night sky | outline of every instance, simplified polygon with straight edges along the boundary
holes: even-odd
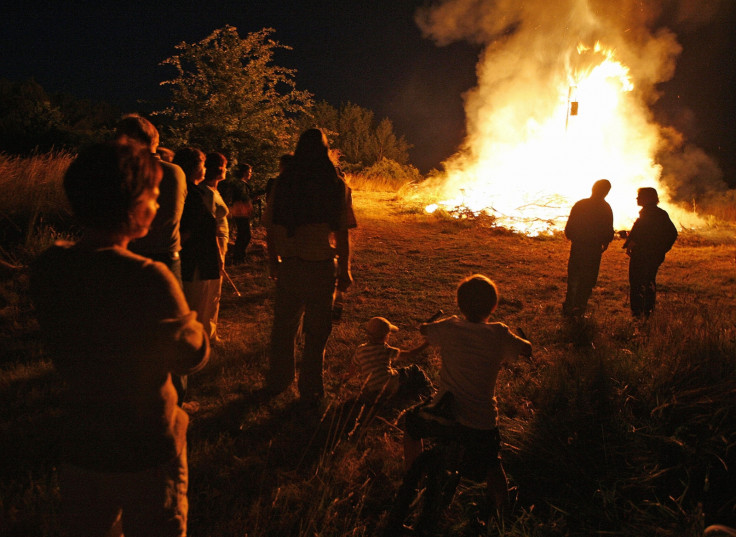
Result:
[[[412,145],[411,159],[423,171],[439,166],[462,142],[465,127],[462,93],[474,86],[479,47],[461,42],[440,48],[423,36],[414,21],[414,13],[426,0],[319,1],[295,2],[253,0],[194,2],[99,2],[25,0],[12,5],[6,1],[0,9],[0,77],[18,81],[32,77],[50,92],[67,92],[77,97],[108,101],[127,111],[140,107],[135,102],[166,99],[166,93],[157,84],[173,73],[157,64],[173,54],[177,43],[198,41],[227,24],[237,27],[241,35],[267,27],[274,27],[276,40],[294,49],[279,54],[277,64],[297,69],[297,88],[311,91],[317,100],[326,100],[335,106],[348,101],[373,110],[378,118],[390,117],[398,134],[403,134]],[[663,95],[656,107],[657,118],[672,124],[719,162],[733,185],[736,181],[736,138],[733,125],[736,114],[736,2],[726,0],[717,21],[695,26],[662,19],[674,31],[684,48],[673,81],[662,85]]]

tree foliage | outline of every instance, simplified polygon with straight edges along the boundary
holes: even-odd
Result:
[[[386,159],[402,164],[407,164],[409,159],[408,152],[410,145],[403,136],[397,136],[394,132],[393,124],[387,117],[376,123],[372,111],[350,102],[343,103],[338,110],[323,100],[312,107],[309,121],[326,131],[331,141],[332,146],[340,151],[345,167],[354,171],[370,167]]]
[[[17,82],[0,79],[0,151],[12,154],[24,155],[36,152],[46,152],[53,148],[75,150],[82,144],[100,140],[110,135],[112,126],[119,118],[119,112],[110,105],[77,99],[66,94],[49,94],[33,79]]]
[[[270,38],[274,30],[268,27],[241,37],[234,26],[225,26],[197,43],[182,43],[176,46],[178,53],[163,61],[162,65],[172,66],[176,71],[176,76],[161,83],[170,87],[172,106],[162,112],[173,120],[169,143],[176,145],[190,144],[199,146],[203,149],[220,151],[241,162],[248,162],[257,168],[272,169],[279,155],[291,148],[298,127],[297,119],[312,105],[310,92],[297,90],[294,80],[295,70],[281,67],[273,63],[274,53],[280,49],[291,49]]]

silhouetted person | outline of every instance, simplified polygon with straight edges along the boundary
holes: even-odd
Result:
[[[186,535],[188,470],[186,454],[187,414],[176,405],[177,396],[170,376],[197,372],[210,357],[207,336],[188,306],[178,282],[164,265],[128,251],[128,242],[146,235],[156,214],[161,167],[159,160],[138,144],[111,142],[84,149],[66,171],[63,185],[74,215],[84,229],[78,242],[57,241],[32,264],[30,290],[43,337],[56,370],[64,381],[59,477],[62,507],[62,536],[98,535],[159,536],[180,537]]]
[[[163,263],[170,269],[181,284],[181,272],[180,253],[181,247],[179,226],[187,191],[186,182],[183,171],[176,165],[162,160],[158,156],[163,172],[160,187],[159,210],[147,236],[130,243],[130,250],[141,255]],[[123,117],[116,129],[116,139],[123,141],[132,140],[143,145],[156,155],[159,144],[159,134],[153,123],[140,116],[133,114]]]
[[[630,304],[633,315],[637,317],[642,315],[649,316],[654,309],[656,298],[656,277],[659,267],[664,260],[666,253],[670,250],[677,238],[678,234],[677,230],[666,211],[658,207],[659,199],[656,189],[649,187],[638,189],[637,204],[642,207],[639,218],[635,222],[623,246],[630,257],[629,270],[630,296]]]
[[[319,401],[324,395],[322,372],[325,347],[332,329],[332,309],[335,290],[345,291],[351,284],[349,229],[357,227],[352,209],[351,192],[329,157],[329,147],[325,135],[318,129],[309,129],[300,136],[292,159],[276,180],[266,215],[267,238],[271,277],[277,280],[269,366],[265,387],[272,393],[281,393],[292,384],[295,374],[295,336],[302,316],[305,342],[298,384],[301,399],[308,403]]]
[[[231,212],[231,220],[235,226],[236,239],[232,247],[232,264],[242,264],[246,259],[247,248],[251,240],[251,219],[254,214],[253,193],[250,182],[252,175],[252,167],[247,164],[239,164],[234,172],[232,180],[220,183],[227,186],[226,190],[228,195],[225,199]]]
[[[611,188],[611,184],[608,180],[602,179],[593,184],[591,197],[576,202],[572,208],[565,229],[565,235],[572,242],[568,264],[567,292],[563,307],[563,315],[580,316],[584,314],[592,291],[597,281],[602,254],[608,247],[613,238],[613,215],[610,205],[604,200]]]

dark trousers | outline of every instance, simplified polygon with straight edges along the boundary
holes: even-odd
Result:
[[[656,300],[656,276],[663,259],[658,257],[640,256],[632,256],[630,260],[629,269],[630,297],[630,307],[634,316],[650,315],[654,308]]]
[[[587,304],[598,277],[602,253],[600,244],[592,245],[582,244],[572,243],[568,265],[567,291],[565,300],[563,304],[563,313],[570,315],[582,315],[587,308]]]
[[[231,249],[233,262],[238,263],[245,261],[247,248],[251,240],[251,230],[250,219],[246,218],[233,218],[232,220],[236,228],[236,239],[234,244]]]
[[[280,264],[274,305],[274,318],[271,336],[270,361],[266,380],[268,389],[278,393],[289,387],[295,377],[295,337],[303,314],[303,330],[305,341],[298,383],[300,397],[305,398],[317,398],[322,396],[324,392],[322,375],[325,348],[332,329],[332,307],[336,281],[335,260],[317,261],[307,261],[296,258],[287,258]]]

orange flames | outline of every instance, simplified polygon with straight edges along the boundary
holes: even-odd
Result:
[[[629,68],[618,60],[614,51],[597,42],[591,46],[581,44],[569,54],[556,73],[539,82],[533,71],[501,92],[483,95],[483,70],[479,70],[480,86],[467,96],[468,136],[464,150],[445,163],[445,172],[440,176],[429,179],[413,193],[415,200],[433,201],[426,209],[429,213],[440,209],[455,215],[492,215],[499,226],[534,235],[563,228],[572,205],[577,200],[589,196],[592,184],[598,179],[607,178],[614,184],[607,200],[613,207],[616,229],[628,229],[639,212],[635,202],[637,187],[657,186],[662,200],[666,202],[667,193],[658,183],[662,168],[654,160],[659,138],[659,127],[652,119],[646,102],[637,92]]]

